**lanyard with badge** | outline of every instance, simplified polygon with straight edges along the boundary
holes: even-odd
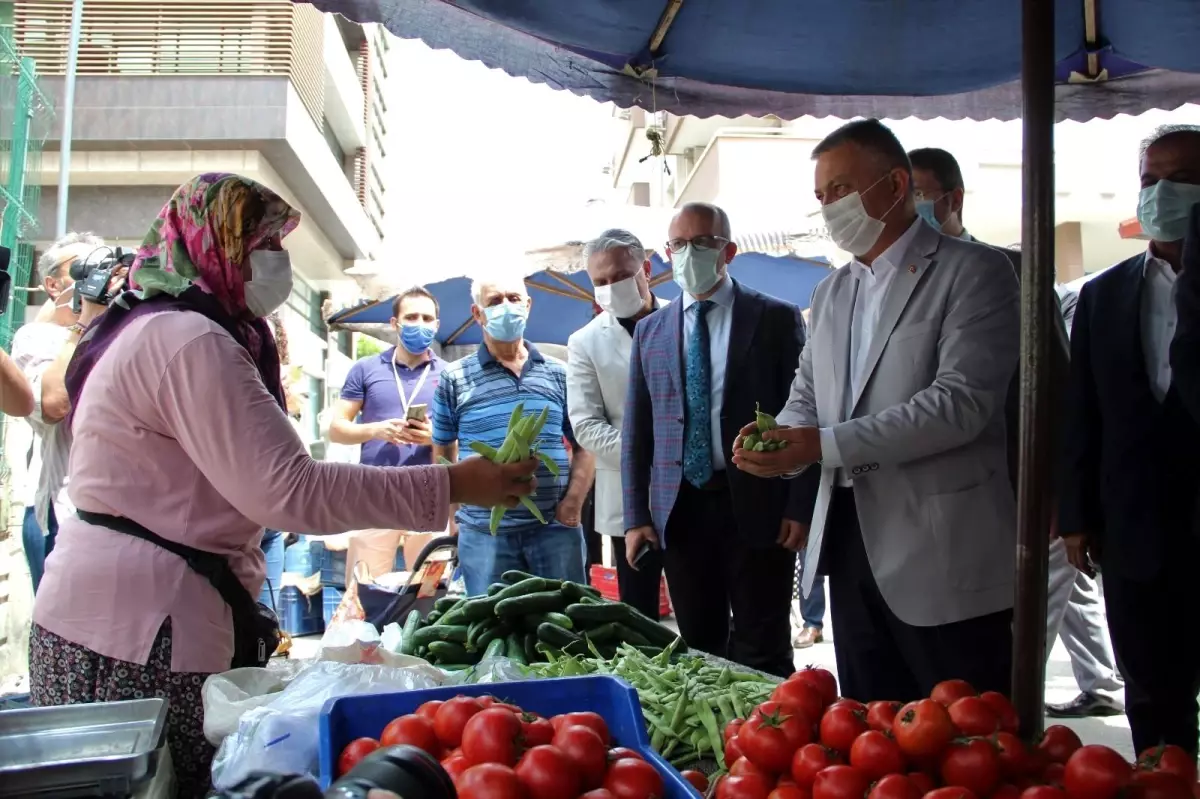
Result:
[[[420,391],[425,381],[432,366],[432,361],[427,363],[418,380],[411,394],[406,396],[401,379],[399,377],[398,370],[393,356],[391,363],[393,374],[405,417],[408,418],[409,410]]]

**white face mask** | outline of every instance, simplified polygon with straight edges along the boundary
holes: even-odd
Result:
[[[627,319],[636,315],[643,308],[643,299],[639,290],[636,275],[609,285],[595,287],[595,297],[597,305],[617,318]]]
[[[251,278],[244,285],[246,307],[257,318],[265,317],[284,305],[293,288],[293,276],[288,251],[256,250],[250,254]]]
[[[853,192],[835,201],[821,207],[821,212],[831,239],[841,249],[857,257],[861,257],[874,247],[885,228],[885,223],[880,219],[875,219],[868,214],[862,201],[860,192]],[[869,191],[890,176],[886,174],[865,190]],[[883,216],[891,212],[899,202],[898,199]]]

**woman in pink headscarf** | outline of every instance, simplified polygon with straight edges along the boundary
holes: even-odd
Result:
[[[269,189],[237,175],[205,174],[179,188],[152,227],[129,274],[141,294],[124,294],[84,336],[67,374],[73,437],[69,493],[80,516],[64,519],[35,604],[30,657],[32,699],[37,706],[161,696],[169,700],[168,739],[181,796],[203,796],[208,786],[213,748],[203,739],[201,687],[206,675],[229,669],[234,650],[232,614],[213,584],[168,549],[119,530],[132,524],[167,541],[222,556],[251,597],[260,594],[265,565],[259,542],[264,528],[330,533],[369,528],[445,529],[450,503],[511,504],[528,491],[535,462],[501,467],[476,457],[452,466],[389,468],[316,462],[309,457],[288,421],[275,341],[264,318],[283,304],[293,288],[290,264],[280,242],[298,223],[299,215]]]

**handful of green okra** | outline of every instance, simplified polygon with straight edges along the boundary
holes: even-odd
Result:
[[[534,457],[538,458],[555,477],[559,476],[559,466],[550,456],[537,450],[537,439],[548,418],[548,408],[543,408],[540,413],[524,414],[524,403],[518,403],[511,413],[505,438],[499,450],[481,441],[472,441],[469,446],[477,454],[498,464],[515,463]],[[490,531],[494,536],[507,509],[500,504],[491,508]],[[529,496],[521,496],[520,501],[542,524],[548,523]]]
[[[770,452],[785,448],[788,441],[763,440],[761,434],[778,427],[777,419],[769,414],[761,412],[759,405],[756,402],[756,431],[743,439],[742,448],[748,451],[761,452]]]

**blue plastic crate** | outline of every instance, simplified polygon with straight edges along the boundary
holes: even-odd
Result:
[[[425,690],[345,697],[329,700],[323,707],[319,723],[319,757],[321,787],[327,788],[335,771],[338,755],[348,742],[361,737],[378,738],[385,726],[395,717],[412,712],[427,700],[445,700],[458,695],[479,696],[490,694],[547,717],[573,711],[595,711],[607,722],[615,746],[623,746],[640,752],[663,776],[666,799],[694,798],[701,796],[682,776],[651,748],[636,691],[625,682],[610,676],[592,676],[453,686]]]
[[[344,591],[332,586],[322,586],[323,606],[323,617],[326,628],[331,624],[333,615],[341,603],[344,593]]]
[[[328,550],[322,543],[321,548],[320,568],[322,585],[331,586],[344,590],[346,583],[347,550]]]
[[[310,596],[306,595],[294,586],[285,586],[280,590],[279,603],[279,615],[281,629],[291,635],[300,636],[319,634],[324,631],[323,607],[323,590]]]
[[[317,571],[320,567],[320,558],[325,546],[321,541],[310,536],[301,536],[299,540],[286,548],[284,560],[284,571],[298,574],[309,575]]]

